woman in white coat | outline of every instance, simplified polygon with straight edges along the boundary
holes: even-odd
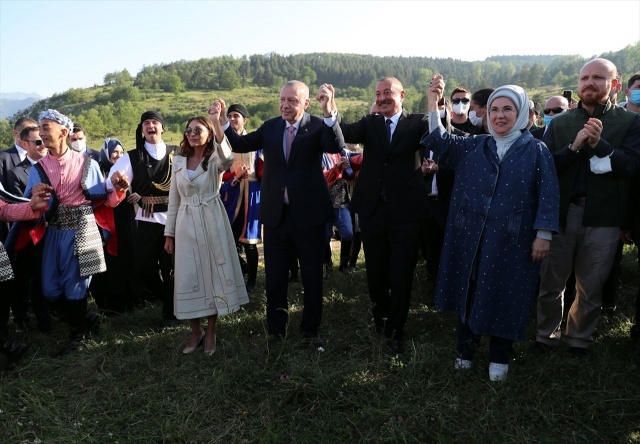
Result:
[[[210,117],[200,116],[189,119],[178,154],[174,157],[165,236],[165,250],[170,254],[175,254],[175,269],[174,308],[177,319],[189,319],[192,332],[183,353],[191,353],[204,342],[206,355],[212,355],[216,348],[216,337],[215,326],[218,315],[224,315],[235,311],[248,302],[248,298],[232,232],[226,212],[219,195],[222,173],[228,169],[233,161],[231,148],[224,134],[215,132]],[[209,113],[213,119],[219,119],[220,105],[215,103]],[[207,317],[208,323],[205,333],[200,321],[201,317]]]

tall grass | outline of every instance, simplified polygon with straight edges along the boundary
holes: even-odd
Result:
[[[475,367],[469,371],[454,371],[455,318],[424,305],[433,285],[425,280],[424,264],[416,269],[412,304],[406,332],[405,354],[391,357],[372,325],[362,262],[357,272],[347,276],[335,271],[326,282],[322,336],[325,341],[324,351],[316,350],[303,341],[298,331],[303,291],[299,283],[289,285],[291,319],[289,338],[276,347],[269,346],[264,315],[263,274],[259,275],[258,290],[244,311],[219,319],[218,349],[214,357],[206,357],[201,348],[191,355],[180,354],[190,333],[187,324],[168,330],[159,329],[160,307],[151,305],[137,311],[104,320],[102,330],[75,353],[59,360],[50,357],[65,341],[67,328],[54,322],[54,333],[45,337],[31,330],[24,338],[32,347],[18,367],[0,375],[0,443],[345,443],[349,442],[430,443],[640,443],[640,354],[637,344],[627,337],[630,323],[606,318],[599,325],[593,360],[585,365],[571,358],[565,345],[542,359],[527,353],[532,340],[517,344],[508,379],[503,383],[488,382],[487,342],[482,342]],[[639,283],[634,250],[624,251],[622,309],[629,313]]]

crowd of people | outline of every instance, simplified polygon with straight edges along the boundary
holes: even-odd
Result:
[[[455,369],[471,369],[480,336],[489,336],[489,379],[497,382],[507,377],[514,341],[524,339],[532,308],[536,307],[536,336],[530,351],[538,355],[549,354],[562,338],[575,358],[585,362],[603,310],[624,317],[617,308],[615,290],[624,243],[640,242],[640,72],[630,77],[624,90],[627,102],[616,104],[623,81],[612,62],[598,57],[583,66],[578,77],[577,100],[571,93],[549,97],[543,109],[544,126],[538,126],[539,108],[519,85],[506,85],[472,91],[457,85],[447,97],[445,78],[434,74],[428,88],[426,114],[409,113],[403,106],[405,94],[400,80],[389,76],[378,81],[371,113],[354,122],[345,122],[337,109],[335,87],[322,83],[316,97],[324,115],[316,117],[306,113],[311,100],[308,85],[292,79],[280,91],[280,114],[249,133],[245,128],[248,115],[246,107],[216,99],[205,114],[189,118],[179,147],[164,144],[164,118],[155,110],[142,113],[134,148],[126,152],[119,139],[107,138],[98,152],[87,147],[85,130],[56,110],[44,110],[37,121],[20,117],[14,125],[15,146],[0,153],[0,285],[3,296],[0,309],[0,351],[14,361],[26,352],[27,345],[7,334],[11,311],[17,333],[27,331],[31,306],[39,330],[47,335],[53,315],[70,325],[69,341],[57,356],[72,352],[87,335],[96,332],[102,317],[129,310],[150,299],[161,299],[163,325],[169,328],[186,319],[192,329],[182,353],[193,353],[202,345],[207,356],[216,353],[216,318],[239,310],[257,289],[258,244],[263,242],[267,327],[273,347],[290,335],[288,289],[299,265],[304,301],[299,330],[305,341],[317,348],[325,345],[319,334],[323,309],[323,286],[332,269],[330,240],[340,239],[339,272],[352,274],[362,243],[373,326],[392,354],[402,354],[415,270],[421,256],[435,287],[433,304],[458,316]],[[103,316],[88,309],[87,298],[93,297]],[[640,338],[639,312],[630,335]]]

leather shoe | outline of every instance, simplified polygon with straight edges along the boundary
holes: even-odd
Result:
[[[183,349],[182,353],[185,354],[189,354],[194,352],[196,348],[202,345],[205,337],[205,332],[201,330],[201,335],[199,340],[198,341],[195,346],[188,346]]]
[[[27,352],[28,347],[26,343],[13,339],[7,339],[4,343],[0,348],[0,352],[6,355],[8,360],[11,362],[15,361]]]
[[[537,356],[541,356],[551,351],[552,347],[552,346],[546,344],[538,341],[536,341],[534,345],[532,345],[530,349],[530,353]]]
[[[573,357],[579,361],[583,363],[589,362],[591,359],[591,355],[588,349],[587,348],[575,347],[570,347],[570,352]]]
[[[205,341],[205,345],[204,354],[207,356],[211,356],[215,353],[216,349],[216,344],[217,338],[214,332],[212,344],[207,343],[206,339]]]

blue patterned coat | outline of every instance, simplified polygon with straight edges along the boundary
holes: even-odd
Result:
[[[537,230],[558,231],[559,191],[555,168],[551,154],[543,143],[534,139],[527,130],[514,142],[500,162],[498,158],[496,144],[492,136],[459,137],[448,134],[440,128],[423,137],[422,144],[446,159],[448,164],[456,166],[456,176],[440,264],[436,293],[437,306],[441,309],[458,313],[475,334],[497,336],[516,340],[523,338],[533,301],[540,265],[531,260],[532,246]]]

